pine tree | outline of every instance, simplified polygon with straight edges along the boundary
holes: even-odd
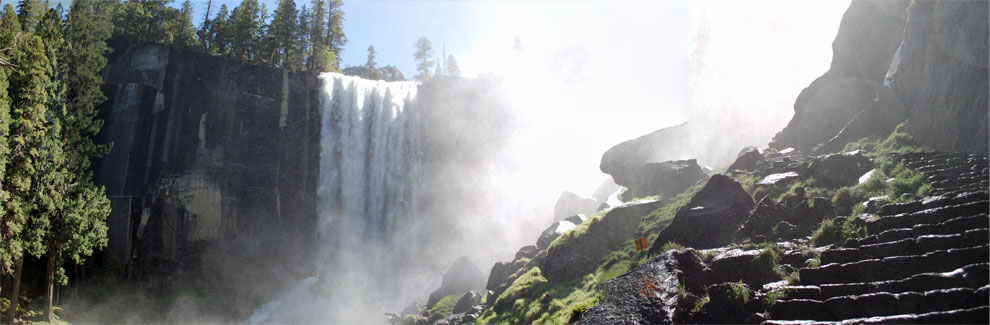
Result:
[[[274,65],[293,69],[294,58],[290,57],[296,52],[296,44],[297,38],[296,34],[298,13],[293,0],[281,0],[274,13],[271,25],[266,35],[266,41],[268,48],[272,53],[266,55],[268,60]]]
[[[417,75],[414,77],[418,80],[423,81],[430,78],[430,69],[434,63],[432,60],[432,43],[424,37],[420,37],[415,44],[416,50],[414,54],[414,58],[418,62],[417,67]]]
[[[312,0],[309,20],[308,41],[308,52],[306,64],[307,70],[321,72],[325,71],[327,66],[325,61],[327,49],[324,41],[326,26],[326,2],[323,0]]]
[[[232,56],[243,61],[250,61],[258,44],[258,37],[261,27],[260,21],[261,15],[257,0],[245,0],[240,5],[236,6],[231,14],[228,29],[229,34],[230,50]]]
[[[446,63],[445,72],[447,75],[454,76],[460,76],[460,72],[458,64],[454,56],[449,54]]]
[[[328,13],[327,17],[328,21],[326,29],[326,36],[324,39],[324,43],[328,51],[332,53],[332,57],[327,58],[331,65],[329,66],[332,71],[339,71],[339,60],[340,54],[348,40],[343,30],[344,11],[341,8],[343,4],[341,0],[328,0]]]
[[[299,71],[306,68],[306,58],[309,53],[311,53],[309,49],[312,46],[309,37],[309,33],[311,22],[311,13],[307,6],[303,5],[299,12],[296,29],[294,31],[294,39],[295,45],[289,57],[290,59],[290,65],[294,71]]]
[[[14,72],[13,66],[0,67],[0,141],[0,179],[6,185],[10,179],[6,168],[10,160],[9,132],[11,103],[10,95],[8,90],[10,85],[9,79]],[[0,276],[12,273],[11,266],[16,252],[11,239],[14,235],[14,231],[20,229],[20,225],[15,223],[13,219],[8,217],[6,213],[6,205],[0,205]],[[4,9],[3,15],[0,19],[0,44],[4,44],[0,50],[0,58],[9,63],[16,50],[14,41],[21,32],[20,24],[13,6],[7,4]]]
[[[193,7],[190,0],[185,0],[182,5],[179,19],[176,23],[176,27],[174,44],[179,46],[188,47],[194,46],[196,42],[195,35],[195,28],[192,23]]]
[[[376,56],[376,50],[372,44],[368,49],[366,68],[367,72],[365,77],[371,80],[380,80],[384,77],[381,72],[377,67]]]
[[[226,4],[222,4],[214,19],[210,22],[209,27],[208,36],[210,40],[209,45],[209,53],[216,54],[224,55],[229,54],[229,40],[228,33],[229,19],[228,21],[229,13]]]

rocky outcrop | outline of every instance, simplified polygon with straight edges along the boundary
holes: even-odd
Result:
[[[834,54],[831,69],[804,90],[795,102],[795,114],[788,126],[774,137],[771,147],[778,148],[794,147],[808,152],[818,145],[817,152],[838,152],[848,143],[866,137],[883,138],[903,122],[919,144],[929,149],[988,154],[988,103],[990,84],[988,80],[988,30],[987,3],[983,1],[917,1],[908,6],[906,1],[853,1],[845,14],[833,47]]]
[[[222,292],[232,315],[242,314],[270,297],[263,296],[283,284],[278,279],[309,276],[314,268],[308,255],[316,239],[315,181],[319,172],[319,114],[314,75],[243,64],[201,53],[148,44],[132,44],[115,38],[111,43],[114,50],[103,73],[107,100],[99,109],[106,123],[97,141],[114,144],[109,154],[94,164],[97,183],[105,186],[113,208],[107,220],[109,243],[97,265],[107,269],[120,264],[123,278],[142,281],[156,290],[195,287]]]
[[[859,177],[870,170],[874,168],[874,163],[868,158],[858,153],[849,153],[845,154],[835,154],[816,157],[813,159],[808,167],[809,176],[814,178],[818,181],[827,186],[838,187],[853,185],[857,184]]]
[[[628,190],[620,195],[623,201],[629,201],[639,197],[658,196],[666,199],[682,192],[699,181],[707,177],[695,159],[689,160],[669,161],[658,163],[648,163],[628,172],[624,175],[615,177],[616,183],[625,186]]]
[[[731,242],[734,233],[748,215],[754,204],[752,199],[737,182],[726,176],[717,174],[710,178],[706,184],[698,193],[693,196],[688,204],[678,211],[670,225],[661,231],[650,250],[651,253],[659,253],[659,249],[667,242],[675,242],[689,247],[704,248],[723,246]]]
[[[394,66],[385,66],[377,68],[382,75],[382,81],[405,81],[407,80],[403,73]],[[367,66],[351,66],[343,68],[341,72],[346,75],[368,78],[369,75]]]
[[[431,293],[428,301],[426,305],[427,309],[431,308],[441,299],[449,295],[459,295],[482,287],[485,282],[484,274],[466,257],[461,257],[456,260],[448,269],[443,276],[440,288]]]
[[[856,116],[874,104],[874,99],[885,92],[883,83],[891,61],[903,37],[906,1],[857,1],[852,2],[843,16],[836,38],[832,44],[833,56],[830,69],[801,92],[794,105],[794,116],[787,126],[775,136],[770,146],[779,150],[790,146],[809,153],[817,144],[826,142],[837,134]]]
[[[599,260],[618,246],[627,242],[635,236],[642,218],[657,209],[661,208],[664,203],[657,201],[646,201],[618,207],[611,210],[599,219],[586,221],[590,223],[579,241],[572,239],[563,242],[559,240],[549,247],[546,257],[540,261],[539,266],[543,276],[553,283],[561,282],[580,277],[594,270],[597,266]]]
[[[595,199],[585,198],[571,192],[563,191],[557,200],[554,207],[554,222],[560,221],[567,217],[579,214],[582,214],[590,216],[596,212],[602,203]]]

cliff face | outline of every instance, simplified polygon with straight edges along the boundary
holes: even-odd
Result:
[[[775,136],[771,146],[780,149],[791,147],[807,151],[823,143],[819,150],[829,152],[841,150],[845,144],[869,136],[882,137],[890,133],[899,123],[904,123],[920,145],[932,150],[961,151],[984,154],[988,153],[988,30],[987,3],[983,1],[917,1],[909,4],[903,1],[853,1],[843,18],[837,37],[833,44],[833,59],[831,69],[801,92],[794,106],[795,115],[786,128]]]
[[[95,165],[97,181],[105,185],[113,210],[108,220],[110,241],[101,258],[105,267],[120,266],[128,278],[158,287],[183,286],[191,278],[248,301],[226,305],[245,309],[266,298],[258,295],[277,285],[276,275],[289,278],[314,272],[304,257],[316,239],[315,181],[319,172],[319,116],[314,75],[241,64],[200,53],[184,51],[156,45],[141,45],[113,42],[114,52],[104,73],[106,101],[100,109],[106,124],[98,140],[113,143],[113,150]]]

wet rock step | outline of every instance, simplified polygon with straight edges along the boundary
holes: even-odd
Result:
[[[935,251],[922,255],[886,257],[882,259],[872,259],[842,264],[834,263],[815,268],[800,268],[800,283],[804,285],[816,285],[832,283],[856,283],[903,279],[915,274],[931,272],[948,272],[967,265],[987,262],[989,250],[986,244],[980,246],[967,248],[942,250]]]
[[[833,321],[884,316],[920,314],[978,307],[987,305],[988,299],[986,287],[978,289],[966,288],[956,288],[932,290],[924,292],[907,292],[901,293],[877,292],[860,295],[840,296],[821,301],[812,299],[791,299],[777,301],[770,309],[771,318],[775,320],[798,320]]]
[[[865,223],[868,233],[879,233],[889,229],[908,228],[918,224],[930,224],[943,222],[961,216],[970,216],[984,214],[990,209],[990,205],[987,200],[980,201],[924,210],[913,213],[896,215],[896,216],[881,217],[873,221]]]
[[[982,176],[976,177],[957,177],[939,181],[934,181],[930,183],[933,188],[958,188],[967,187],[971,185],[975,185],[977,186],[983,184],[986,179]]]
[[[934,223],[916,224],[909,228],[890,229],[879,233],[862,238],[853,238],[846,241],[842,246],[848,248],[854,248],[866,245],[895,241],[908,238],[914,238],[924,235],[945,235],[962,233],[972,229],[980,229],[990,227],[990,218],[985,214],[982,215],[959,217],[951,219],[942,223]]]
[[[852,319],[842,321],[841,324],[943,324],[985,324],[990,323],[990,307],[986,306],[964,309],[957,309],[946,311],[939,311],[921,314],[894,315]],[[773,324],[771,320],[763,324]]]
[[[951,188],[945,189],[933,188],[930,192],[929,190],[929,195],[954,195],[966,193],[971,192],[985,192],[989,187],[986,185],[990,183],[985,183],[978,186],[975,186],[963,188]]]
[[[788,299],[803,299],[824,300],[835,297],[854,295],[861,295],[873,292],[887,292],[892,293],[913,292],[921,292],[940,289],[957,288],[971,288],[975,289],[985,285],[990,277],[990,263],[976,263],[948,272],[933,272],[916,274],[904,279],[872,282],[791,286],[785,287]]]
[[[840,248],[821,251],[820,260],[821,264],[842,263],[847,263],[861,260],[881,258],[891,256],[919,255],[936,250],[971,247],[987,243],[990,239],[990,234],[986,228],[980,229],[971,229],[959,234],[940,235],[936,234],[924,235],[914,238],[910,238],[874,244],[862,245],[857,248]]]

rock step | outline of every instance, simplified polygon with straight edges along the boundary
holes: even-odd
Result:
[[[973,188],[953,189],[932,189],[929,193],[930,196],[945,196],[967,194],[973,192],[987,192],[989,187],[971,187]]]
[[[970,216],[982,214],[986,214],[990,207],[987,200],[980,201],[929,209],[907,214],[901,214],[894,216],[881,217],[865,224],[868,233],[879,233],[887,230],[899,228],[908,228],[918,224],[931,224],[943,222],[961,216]]]
[[[908,238],[915,238],[925,235],[945,235],[963,233],[972,229],[990,228],[990,217],[985,215],[967,216],[959,217],[951,219],[942,223],[930,223],[916,224],[910,227],[888,230],[862,238],[853,238],[846,241],[842,247],[851,248],[880,243],[891,242]]]
[[[860,260],[881,258],[891,256],[918,255],[937,250],[971,247],[990,242],[990,233],[987,228],[969,229],[963,233],[943,235],[935,234],[924,235],[914,238],[910,238],[873,244],[862,245],[857,248],[842,248],[830,249],[822,251],[820,257],[820,264],[843,263],[848,263]]]
[[[921,314],[880,316],[843,320],[840,324],[949,324],[985,324],[990,323],[990,307],[986,306],[964,309],[957,309],[945,311],[939,311]],[[762,323],[768,325],[794,325],[801,324],[812,325],[835,324],[837,322],[825,321],[820,321],[803,319],[801,320],[768,320]]]
[[[959,174],[947,174],[949,173],[941,174],[927,175],[926,178],[929,182],[942,181],[951,179],[955,177],[968,178],[981,178],[985,179],[986,175],[982,169],[976,170],[974,165],[974,168],[963,172]]]
[[[899,293],[879,292],[830,298],[824,301],[808,299],[778,300],[770,309],[771,318],[777,320],[801,320],[808,319],[828,321],[833,321],[882,316],[917,314],[980,307],[990,303],[988,287],[984,286],[978,289],[963,288],[940,289],[921,292],[907,292]]]
[[[990,323],[990,307],[986,306],[982,306],[968,309],[958,309],[946,311],[939,311],[921,314],[896,315],[845,320],[841,324],[986,324]]]
[[[800,283],[804,285],[816,285],[832,283],[855,283],[902,279],[915,274],[930,272],[948,272],[967,265],[987,262],[990,251],[985,243],[984,245],[966,248],[957,248],[935,251],[921,255],[901,256],[893,256],[880,259],[872,259],[842,264],[834,263],[815,268],[800,268]]]
[[[957,195],[934,196],[934,195],[927,197],[920,201],[914,201],[903,203],[892,203],[881,206],[877,214],[880,216],[894,216],[900,214],[913,213],[929,209],[974,202],[983,201],[990,199],[990,195],[985,191],[970,191],[966,192],[962,192]]]
[[[990,281],[990,263],[976,263],[948,272],[933,272],[917,274],[903,279],[860,283],[826,284],[816,285],[788,286],[783,289],[788,292],[787,297],[791,299],[807,299],[823,301],[834,297],[854,295],[861,295],[873,292],[887,292],[892,293],[913,292],[921,292],[940,289],[957,288],[971,288],[975,289],[985,285]]]

